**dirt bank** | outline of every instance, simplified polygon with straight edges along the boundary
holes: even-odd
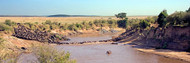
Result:
[[[137,29],[125,30],[127,31],[119,36],[120,37],[115,38],[115,41],[117,41],[117,43],[121,43],[127,45],[131,45],[137,50],[142,52],[154,54],[166,57],[180,60],[190,62],[190,53],[184,51],[188,51],[189,47],[189,39],[190,35],[189,34],[190,28],[188,27],[170,27],[166,28],[154,28],[149,30]]]

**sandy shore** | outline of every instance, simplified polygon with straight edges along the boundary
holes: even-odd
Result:
[[[188,52],[182,51],[178,51],[166,49],[157,49],[144,46],[140,46],[140,48],[138,45],[129,45],[131,46],[135,49],[141,52],[153,54],[161,56],[168,58],[179,60],[187,62],[190,62],[190,53]],[[132,42],[126,42],[123,44],[129,44],[130,43],[131,44]]]

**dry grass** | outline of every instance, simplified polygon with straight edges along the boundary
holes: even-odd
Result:
[[[47,20],[48,20],[64,23],[70,23],[68,24],[73,23],[85,21],[92,21],[101,19],[106,20],[111,18],[112,19],[116,19],[117,21],[117,18],[112,16],[109,17],[0,17],[0,22],[4,22],[6,20],[10,20],[16,22],[22,23],[27,22],[40,22],[38,23],[45,22]],[[143,19],[149,16],[130,16],[127,18],[131,19],[135,19],[138,18],[139,19]]]

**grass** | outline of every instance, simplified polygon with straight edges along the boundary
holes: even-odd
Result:
[[[77,23],[78,22],[79,23],[85,21],[89,22],[88,21],[100,20],[101,18],[101,20],[116,19],[117,21],[117,18],[112,16],[108,16],[106,17],[0,17],[0,22],[4,22],[6,20],[10,20],[14,22],[22,23],[29,22],[34,23],[39,22],[40,23],[44,22],[48,20],[58,22],[72,24],[73,23]],[[127,18],[132,19],[138,19],[136,18],[140,19],[143,19],[147,17],[148,16],[130,16]]]
[[[70,53],[69,52],[65,53],[64,51],[59,51],[54,48],[54,47],[49,46],[45,45],[47,46],[42,45],[44,46],[35,47],[34,51],[33,51],[37,57],[37,58],[40,63],[76,63],[76,61],[74,60],[70,60]]]
[[[17,61],[18,52],[14,52],[14,51],[9,49],[9,48],[14,47],[13,44],[7,41],[2,38],[0,38],[0,53],[1,51],[0,56],[0,63],[16,63]]]

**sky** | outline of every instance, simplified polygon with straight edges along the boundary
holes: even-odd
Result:
[[[183,11],[187,10],[190,6],[190,0],[0,0],[0,15],[52,15],[59,14],[78,15],[90,15],[109,16],[113,16],[118,13],[123,12],[127,13],[128,16],[132,16],[149,15],[158,15],[162,10],[166,9],[168,12],[168,14],[170,14],[176,11]]]

